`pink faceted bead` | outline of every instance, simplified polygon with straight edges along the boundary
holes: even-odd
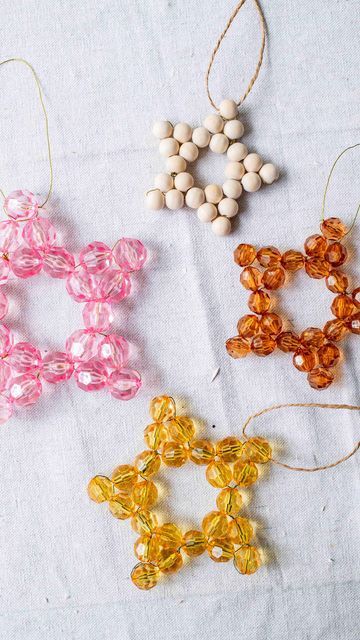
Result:
[[[43,267],[45,272],[54,278],[63,279],[69,276],[74,271],[75,265],[74,257],[63,247],[59,246],[47,248],[43,259],[44,261]]]
[[[125,273],[120,270],[110,269],[104,273],[98,281],[98,291],[99,299],[106,300],[119,301],[129,295],[131,287],[130,277]]]
[[[69,294],[76,302],[86,302],[100,298],[97,294],[96,281],[93,275],[88,273],[86,270],[81,267],[75,270],[68,278],[66,283],[66,287]]]
[[[10,400],[4,396],[0,395],[0,424],[4,424],[11,416],[13,412],[13,409],[12,404]]]
[[[98,335],[90,330],[86,329],[84,330],[76,330],[66,341],[66,351],[72,361],[75,362],[87,361],[95,355],[97,350],[97,344],[99,339]]]
[[[6,283],[8,279],[10,269],[10,265],[9,260],[8,260],[4,258],[0,257],[0,285],[6,284]]]
[[[125,338],[113,334],[105,337],[100,343],[98,347],[98,355],[107,367],[118,369],[122,368],[127,362],[129,354],[129,345]]]
[[[84,323],[86,328],[93,329],[100,331],[107,331],[112,323],[114,319],[112,308],[110,303],[104,302],[91,301],[86,303],[82,312]]]
[[[103,243],[97,241],[92,243],[91,243],[80,252],[80,263],[89,273],[96,274],[102,274],[112,265],[113,258],[111,249]]]
[[[121,269],[128,272],[138,270],[142,268],[147,257],[147,252],[142,242],[136,239],[128,238],[122,238],[116,245],[113,252],[115,260]]]
[[[29,246],[39,250],[44,250],[55,243],[56,237],[56,231],[54,227],[47,218],[38,217],[26,223],[23,230],[23,237],[25,241]]]
[[[13,336],[12,334],[6,325],[2,324],[0,324],[0,357],[2,357],[6,356],[9,352],[13,344]]]
[[[107,371],[105,366],[98,358],[93,358],[88,361],[79,364],[74,373],[76,380],[78,386],[85,391],[96,391],[105,387],[107,383]]]
[[[5,390],[8,386],[11,376],[11,369],[9,365],[7,364],[5,360],[1,359],[0,360],[0,392]]]
[[[35,376],[29,373],[27,373],[11,379],[9,387],[9,396],[11,401],[20,406],[25,406],[34,404],[40,396],[42,391],[42,386],[40,380]]]
[[[24,247],[19,247],[14,253],[11,258],[11,267],[14,274],[18,277],[24,279],[31,277],[39,273],[43,265],[42,257],[39,252],[32,248]]]
[[[141,387],[142,383],[140,374],[136,371],[131,369],[123,369],[119,371],[115,371],[110,375],[108,383],[111,393],[116,398],[122,400],[130,400],[135,396]]]
[[[8,311],[8,300],[5,294],[1,291],[0,292],[0,319],[3,319],[7,313]]]
[[[30,372],[35,373],[40,368],[42,361],[40,351],[31,344],[27,342],[17,342],[12,348],[7,359],[9,364],[16,372],[23,373]]]
[[[19,224],[11,220],[4,220],[0,222],[0,248],[3,253],[11,252],[17,249],[21,241],[21,230]]]
[[[4,205],[4,209],[9,217],[15,220],[24,220],[34,218],[38,213],[39,203],[35,195],[26,190],[16,190],[11,193],[5,198]]]
[[[43,360],[42,372],[42,376],[47,382],[55,384],[69,379],[73,373],[74,367],[73,363],[68,354],[61,352],[54,352],[46,355]]]

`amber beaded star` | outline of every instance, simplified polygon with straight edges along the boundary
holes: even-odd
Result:
[[[252,245],[240,244],[234,252],[234,259],[237,264],[244,268],[240,276],[240,281],[244,288],[251,291],[248,304],[252,313],[241,317],[237,324],[238,336],[228,339],[226,346],[229,355],[235,358],[244,357],[251,352],[259,356],[267,356],[277,348],[286,353],[293,352],[293,364],[300,372],[307,372],[308,383],[315,389],[325,389],[334,381],[334,370],[340,359],[341,354],[337,344],[349,331],[360,335],[360,287],[350,290],[348,276],[338,269],[347,261],[347,250],[341,242],[347,233],[346,225],[338,218],[328,218],[321,223],[321,234],[315,234],[306,239],[304,246],[305,254],[291,249],[282,255],[276,247],[265,247],[257,251]],[[313,327],[307,328],[299,335],[287,329],[285,321],[277,314],[273,312],[270,292],[284,286],[286,275],[296,272],[303,267],[310,278],[325,279],[327,288],[336,295],[330,308],[334,318],[329,320],[322,329]],[[256,259],[258,266],[252,266]]]
[[[153,399],[150,404],[151,424],[145,428],[144,437],[148,449],[140,453],[132,464],[119,465],[109,477],[97,475],[88,484],[88,492],[91,499],[99,503],[107,501],[112,515],[120,520],[131,519],[131,526],[139,536],[134,545],[135,555],[139,562],[131,571],[131,579],[138,588],[146,590],[154,588],[162,575],[178,572],[185,560],[200,555],[206,551],[214,562],[221,563],[232,560],[236,569],[243,574],[253,574],[261,565],[260,552],[253,544],[253,527],[250,521],[240,515],[243,499],[241,491],[254,483],[258,478],[257,464],[267,463],[271,457],[271,448],[263,438],[254,437],[242,442],[237,437],[228,437],[216,443],[202,439],[195,439],[195,423],[188,417],[176,415],[175,401],[170,397],[162,396]],[[205,515],[200,526],[185,532],[174,522],[159,523],[155,509],[158,496],[158,490],[153,480],[162,465],[166,467],[181,467],[187,462],[206,466],[206,478],[211,485],[220,491],[216,500],[216,509]]]

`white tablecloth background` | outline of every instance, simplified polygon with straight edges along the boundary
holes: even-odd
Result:
[[[163,165],[150,131],[155,118],[199,124],[210,111],[202,81],[211,50],[233,7],[233,1],[150,0],[140,1],[2,0],[1,57],[20,55],[32,61],[40,75],[49,112],[56,179],[49,214],[73,252],[96,238],[111,244],[122,235],[140,237],[150,250],[150,261],[136,280],[134,295],[118,307],[116,327],[138,347],[133,363],[144,375],[144,387],[134,402],[121,403],[105,393],[84,394],[72,381],[46,391],[36,407],[18,412],[0,431],[0,638],[6,640],[99,640],[241,638],[248,640],[354,640],[359,638],[359,457],[325,474],[298,474],[271,467],[252,492],[247,513],[259,522],[258,539],[269,561],[254,577],[240,577],[231,564],[217,565],[204,555],[148,593],[135,590],[130,580],[134,535],[128,523],[113,519],[105,507],[89,502],[85,485],[95,473],[108,473],[118,464],[128,462],[143,448],[142,432],[148,421],[148,402],[155,394],[170,393],[178,398],[181,410],[201,419],[205,438],[239,434],[243,420],[252,412],[277,402],[359,402],[359,338],[347,338],[336,384],[320,394],[310,389],[304,376],[292,367],[289,356],[279,353],[265,359],[230,360],[223,345],[234,332],[238,318],[246,311],[246,293],[239,285],[239,269],[232,261],[232,250],[242,241],[300,249],[305,238],[318,230],[322,193],[331,163],[342,148],[359,140],[359,105],[358,1],[318,3],[290,0],[263,3],[268,27],[268,46],[259,80],[241,111],[247,145],[281,167],[281,181],[244,198],[233,235],[221,240],[190,211],[149,213],[144,207],[143,194]],[[6,191],[24,187],[45,194],[48,184],[43,122],[28,70],[15,66],[0,70],[0,184]],[[350,450],[359,435],[358,414],[299,410],[270,415],[254,425],[254,431],[272,438],[288,461],[312,465],[329,461]],[[81,308],[65,294],[64,283],[41,277],[11,287],[11,324],[19,334],[45,349],[62,349],[66,336],[81,325]],[[232,29],[215,64],[211,85],[216,100],[239,96],[254,67],[259,33],[253,8],[246,6]],[[195,527],[215,503],[216,491],[205,483],[203,468],[188,467],[164,475],[167,494],[160,506],[165,518]],[[281,295],[281,307],[298,329],[325,323],[332,297],[322,282],[311,280],[300,273]],[[359,199],[359,154],[353,151],[339,166],[330,189],[327,214],[350,220]],[[223,158],[206,155],[196,167],[197,178],[218,183],[223,176]],[[352,262],[348,267],[359,283],[359,222],[350,240]],[[214,383],[211,376],[218,366],[221,370]]]

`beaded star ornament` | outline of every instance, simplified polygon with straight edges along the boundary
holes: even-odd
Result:
[[[9,305],[5,287],[17,278],[28,279],[42,272],[55,279],[64,280],[67,294],[76,302],[84,304],[82,315],[85,328],[77,330],[67,338],[64,350],[40,353],[39,348],[22,339],[18,339],[8,325],[0,323],[0,425],[11,417],[14,407],[22,407],[34,404],[42,393],[43,382],[57,384],[74,376],[77,386],[84,391],[96,391],[107,388],[115,399],[128,400],[133,398],[141,386],[141,376],[137,371],[128,367],[130,351],[129,343],[124,337],[111,332],[111,325],[114,319],[114,306],[131,293],[131,273],[142,268],[146,259],[146,249],[139,240],[128,238],[119,239],[112,249],[103,243],[95,241],[83,248],[77,259],[59,242],[55,228],[44,214],[44,207],[51,195],[53,182],[53,172],[47,115],[38,77],[34,69],[27,61],[20,59],[11,59],[0,63],[19,62],[25,64],[31,71],[35,79],[45,119],[50,171],[50,188],[46,199],[42,202],[32,193],[26,190],[17,190],[4,197],[3,211],[6,218],[0,224],[0,320],[4,319],[8,313]]]
[[[242,515],[243,501],[247,489],[257,481],[259,476],[259,466],[271,462],[291,471],[312,472],[334,467],[349,459],[360,447],[359,441],[350,453],[333,463],[318,467],[294,467],[273,458],[271,445],[263,437],[248,437],[245,431],[252,420],[274,410],[290,407],[314,407],[338,409],[360,410],[360,406],[345,405],[297,404],[276,405],[265,409],[249,417],[242,428],[243,439],[231,435],[217,442],[196,438],[194,421],[186,416],[177,416],[174,399],[167,396],[158,396],[150,402],[150,414],[152,423],[145,428],[144,439],[148,448],[137,455],[132,464],[123,464],[115,468],[110,477],[97,475],[88,483],[88,495],[96,503],[108,502],[110,514],[120,520],[130,520],[132,528],[138,536],[134,544],[134,552],[138,561],[131,573],[131,579],[138,589],[148,590],[156,586],[162,576],[179,571],[185,562],[206,552],[212,561],[220,564],[232,561],[239,574],[250,575],[257,571],[262,563],[262,553],[254,541],[254,523]],[[196,528],[184,531],[174,522],[159,523],[156,508],[159,492],[154,480],[161,467],[170,468],[183,466],[189,462],[206,467],[205,476],[210,485],[218,490],[215,509],[203,517]]]
[[[265,27],[264,18],[257,0],[253,1],[259,16],[261,29],[261,42],[258,62],[253,76],[243,96],[237,103],[231,99],[226,99],[217,107],[210,93],[208,81],[210,72],[216,55],[230,26],[246,0],[241,0],[237,5],[215,47],[206,74],[206,89],[209,100],[216,112],[206,117],[202,125],[194,128],[184,122],[173,125],[167,121],[156,122],[153,128],[153,133],[159,140],[159,153],[165,160],[166,171],[157,175],[154,181],[154,187],[146,193],[146,206],[152,210],[159,210],[165,206],[171,210],[178,210],[185,206],[196,211],[200,221],[211,224],[212,231],[221,237],[231,232],[231,220],[239,211],[239,200],[243,191],[250,192],[258,191],[262,184],[272,184],[279,176],[278,170],[272,163],[265,163],[258,153],[250,152],[245,144],[239,141],[244,133],[244,126],[238,118],[238,109],[252,89],[261,67],[265,43]],[[209,148],[214,154],[227,154],[227,163],[225,167],[225,180],[222,185],[210,184],[203,188],[196,183],[189,166],[198,160],[200,151]]]

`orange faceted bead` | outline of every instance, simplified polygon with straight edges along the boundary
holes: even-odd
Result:
[[[349,319],[349,325],[348,325],[351,332],[355,334],[360,334],[360,313],[358,313],[354,315]]]
[[[346,325],[344,321],[339,319],[335,319],[327,322],[324,327],[324,334],[328,340],[337,342],[343,338],[347,331]]]
[[[193,530],[189,530],[183,537],[183,544],[182,549],[189,557],[193,557],[201,555],[206,549],[207,545],[207,541],[205,536],[202,531]]]
[[[241,487],[246,487],[251,485],[257,480],[258,476],[258,470],[256,466],[253,462],[245,461],[239,460],[241,461],[236,462],[233,469],[233,478],[237,485]]]
[[[210,463],[214,459],[215,455],[215,450],[213,445],[210,441],[204,440],[192,440],[190,447],[190,460],[196,464],[201,465],[206,465]]]
[[[139,454],[135,459],[135,466],[139,473],[144,477],[149,477],[157,473],[161,465],[161,459],[159,455],[156,451],[152,450],[146,450]]]
[[[269,310],[271,302],[269,295],[265,291],[260,290],[252,293],[249,298],[248,305],[251,311],[258,314],[262,314]]]
[[[262,281],[262,274],[258,268],[249,266],[244,269],[240,275],[240,281],[244,288],[248,290],[257,291],[261,287]]]
[[[298,336],[294,333],[290,331],[287,331],[280,334],[277,338],[277,345],[281,351],[286,352],[284,353],[292,352],[296,351],[299,347],[300,343]]]
[[[239,335],[243,338],[252,338],[260,332],[260,321],[256,315],[246,314],[238,321],[237,328]]]
[[[281,263],[285,270],[291,272],[295,272],[300,269],[303,268],[305,260],[304,256],[300,252],[292,250],[288,250],[283,254],[281,259]]]
[[[277,248],[272,246],[268,247],[261,248],[257,253],[257,259],[261,266],[267,268],[274,267],[278,266],[281,260],[281,255]]]
[[[216,454],[221,458],[223,462],[234,462],[241,457],[242,447],[242,442],[235,437],[230,436],[218,442],[216,448]]]
[[[356,288],[352,293],[353,302],[357,308],[360,308],[360,287],[358,288]]]
[[[272,454],[272,450],[270,445],[264,438],[260,437],[252,437],[245,442],[243,446],[242,459],[248,461],[261,464],[267,463],[271,458]]]
[[[305,263],[305,269],[307,274],[312,278],[317,279],[321,279],[329,275],[330,269],[330,265],[325,259],[316,257],[312,257],[307,259]]]
[[[300,341],[303,346],[310,349],[315,348],[315,349],[319,348],[324,344],[325,340],[325,336],[322,330],[318,328],[311,327],[304,330],[300,336]]]
[[[209,483],[213,486],[217,488],[222,488],[228,485],[232,478],[232,473],[231,469],[229,465],[223,462],[219,461],[211,461],[206,470],[206,477]]]
[[[335,293],[344,293],[347,289],[349,284],[348,277],[343,273],[335,270],[330,272],[326,279],[326,285],[329,290]]]
[[[326,368],[330,368],[336,366],[340,358],[340,351],[336,345],[332,343],[327,343],[320,348],[317,353],[318,359],[320,365]]]
[[[237,488],[233,488],[227,487],[222,490],[219,494],[216,501],[217,506],[220,512],[228,516],[234,517],[238,515],[242,505],[242,497],[240,493]]]
[[[240,544],[248,544],[251,540],[253,536],[253,528],[248,520],[242,517],[238,517],[233,519],[229,525],[229,537],[232,542],[237,545]]]
[[[278,289],[284,285],[285,279],[285,271],[280,267],[273,267],[265,270],[262,277],[262,283],[265,288],[269,290],[274,290]]]
[[[314,234],[306,239],[304,246],[305,251],[308,256],[313,257],[323,257],[327,248],[327,240],[323,236],[318,234]]]
[[[321,231],[325,238],[332,240],[340,240],[347,234],[347,229],[344,223],[338,218],[334,217],[324,220],[321,224]]]
[[[228,521],[226,516],[220,512],[216,511],[212,511],[206,515],[203,519],[202,524],[202,528],[205,534],[209,538],[222,538],[226,536],[228,532]]]
[[[131,580],[139,589],[148,590],[155,587],[159,580],[160,572],[158,568],[152,564],[148,563],[140,563],[135,566],[131,573]]]
[[[341,319],[348,318],[355,310],[353,300],[351,297],[344,294],[340,294],[335,297],[331,306],[331,311],[337,318]]]
[[[347,258],[347,251],[345,247],[339,242],[335,242],[330,244],[327,249],[325,253],[325,258],[332,266],[336,267],[340,266],[346,262]]]
[[[240,244],[234,252],[234,262],[240,266],[246,266],[250,265],[254,261],[256,256],[256,252],[255,248],[251,245],[247,244]]]
[[[276,341],[269,335],[263,334],[256,336],[253,340],[251,344],[251,348],[252,352],[261,357],[265,357],[274,351],[277,345]]]
[[[226,349],[229,355],[235,359],[244,357],[248,355],[251,349],[250,344],[246,339],[240,336],[235,336],[235,337],[228,339],[226,343]]]
[[[188,452],[183,445],[177,442],[169,441],[164,446],[162,450],[161,459],[167,466],[172,467],[179,467],[186,463],[188,459]]]
[[[237,570],[242,574],[248,575],[252,574],[258,570],[261,564],[260,554],[256,548],[252,546],[241,546],[236,552],[234,558],[234,565]]]
[[[277,314],[273,313],[265,313],[261,318],[260,323],[260,327],[262,332],[269,335],[276,336],[281,332],[282,324],[282,320]]]
[[[296,368],[300,371],[305,372],[311,371],[314,367],[316,363],[316,359],[315,354],[311,351],[307,349],[299,348],[294,354],[293,359],[293,363]]]
[[[227,562],[233,557],[234,553],[234,547],[231,541],[221,539],[215,539],[211,540],[207,546],[208,553],[211,559],[217,562]]]
[[[334,374],[328,369],[321,367],[317,367],[310,372],[309,371],[307,378],[309,383],[312,388],[320,390],[328,388],[334,380]]]

